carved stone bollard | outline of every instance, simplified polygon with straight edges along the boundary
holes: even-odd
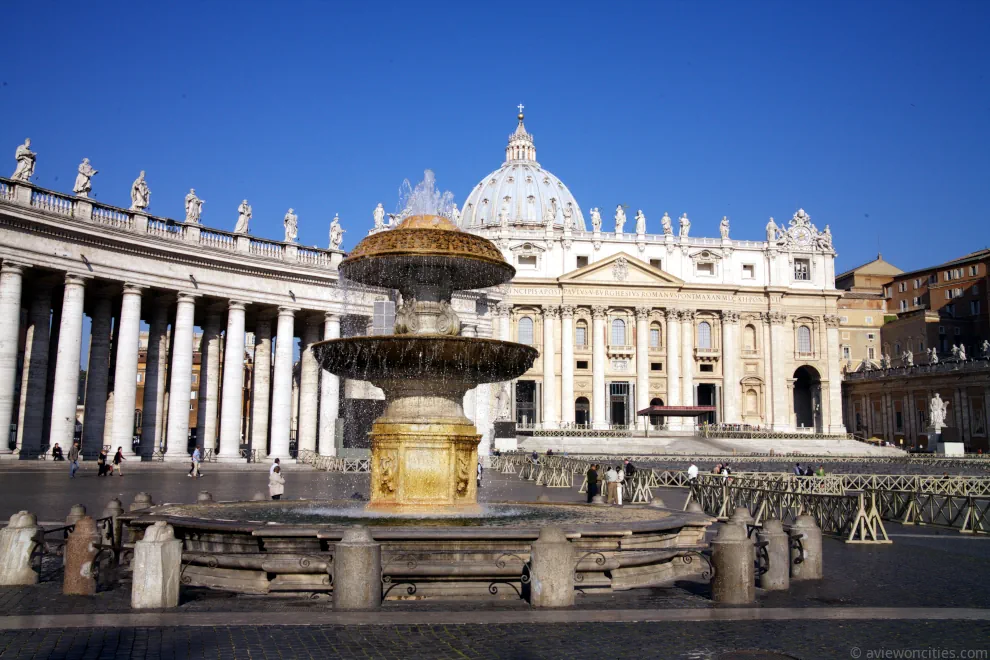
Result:
[[[70,509],[70,511],[65,520],[65,525],[75,525],[79,520],[87,515],[86,507],[80,504],[75,504]]]
[[[38,573],[31,567],[31,556],[37,545],[36,537],[39,530],[36,516],[26,511],[21,511],[11,516],[8,526],[0,531],[0,586],[30,585],[38,583]]]
[[[665,508],[665,503],[661,498],[654,496],[653,498],[647,506],[654,508]]]
[[[121,534],[122,530],[122,523],[119,517],[125,512],[121,501],[117,498],[113,498],[107,504],[101,516],[103,518],[112,517],[112,526],[113,538],[111,539],[108,530],[101,530],[102,538],[104,544],[110,545],[112,540],[114,545],[119,547],[122,542]]]
[[[97,546],[100,542],[100,536],[94,519],[87,515],[76,521],[74,531],[69,534],[65,551],[65,563],[63,589],[64,595],[96,595],[97,586],[93,565],[98,552]]]
[[[740,524],[725,524],[712,542],[713,548],[712,560],[714,572],[711,583],[713,601],[723,604],[745,604],[752,603],[755,597],[754,554],[753,544],[748,537],[746,529]]]
[[[685,510],[686,512],[693,513],[701,513],[701,514],[705,513],[701,505],[697,502],[692,500],[693,501],[689,502]]]
[[[576,568],[575,547],[567,538],[563,530],[556,526],[548,526],[541,529],[539,537],[532,545],[530,579],[530,602],[533,607],[565,607],[573,605],[575,600],[574,575]]]
[[[768,543],[766,550],[769,562],[768,570],[760,576],[760,588],[767,590],[786,590],[789,586],[790,557],[789,536],[784,530],[781,521],[776,519],[769,519],[763,522],[762,529],[759,533],[759,539]]]
[[[212,494],[208,491],[203,490],[198,493],[197,500],[197,504],[210,503],[214,501]]]
[[[605,506],[606,504],[602,495],[594,495],[590,504],[600,506]]]
[[[375,541],[367,527],[363,526],[355,526],[346,530],[340,542],[335,545],[333,563],[333,610],[375,610],[381,607],[382,590],[381,544]]]
[[[135,543],[134,551],[131,605],[135,609],[176,607],[179,602],[181,563],[183,542],[175,538],[173,529],[167,522],[159,521],[146,529],[142,540]]]
[[[259,491],[255,493],[252,497],[252,501],[265,501],[269,499],[265,494]]]
[[[791,527],[790,534],[792,538],[796,537],[800,542],[800,547],[791,547],[791,580],[796,581],[821,579],[823,575],[822,554],[822,533],[814,518],[809,515],[800,515]]]
[[[152,498],[150,494],[145,492],[139,492],[135,497],[133,501],[129,507],[129,511],[133,512],[143,510],[154,506]]]
[[[747,528],[755,523],[754,519],[747,507],[735,507],[732,514],[728,520],[728,524],[741,524],[746,528],[748,534],[749,528]]]

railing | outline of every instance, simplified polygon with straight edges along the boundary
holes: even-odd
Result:
[[[300,462],[312,465],[314,469],[331,472],[350,473],[366,473],[370,472],[371,459],[367,458],[352,458],[333,456],[322,456],[311,450],[300,450],[298,454],[298,459]]]
[[[167,239],[181,240],[184,234],[184,225],[169,219],[149,218],[147,231],[149,235],[156,236]]]
[[[331,257],[330,253],[321,250],[303,247],[299,247],[297,253],[299,262],[306,264],[323,267],[330,267],[331,263]]]
[[[3,181],[0,181],[0,200],[12,201],[14,199],[14,195],[13,186]]]
[[[255,255],[279,260],[283,260],[284,246],[280,243],[251,237],[250,241],[249,252]]]
[[[990,370],[990,358],[980,357],[962,361],[950,358],[934,365],[917,365],[910,367],[894,367],[886,369],[876,369],[869,371],[846,372],[843,376],[845,380],[853,381],[858,380],[877,380],[887,378],[902,378],[906,377],[945,374],[963,371],[975,371]]]
[[[119,229],[128,230],[133,227],[132,215],[114,208],[94,205],[92,209],[92,221],[98,223]]]
[[[230,233],[203,227],[200,230],[200,244],[209,247],[223,250],[232,251],[236,250],[236,236]]]
[[[703,425],[701,429],[702,437],[716,439],[791,439],[798,435],[802,439],[826,439],[837,440],[854,439],[852,434],[839,434],[817,433],[809,429],[790,432],[773,431],[768,429],[720,428],[709,425]]]
[[[62,215],[72,216],[73,212],[73,203],[71,198],[65,197],[51,192],[32,190],[31,197],[31,206]]]

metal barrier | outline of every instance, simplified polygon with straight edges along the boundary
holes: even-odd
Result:
[[[345,473],[370,473],[370,458],[352,458],[333,456],[323,456],[312,450],[300,450],[298,457],[299,462],[312,465],[315,469],[323,471]]]

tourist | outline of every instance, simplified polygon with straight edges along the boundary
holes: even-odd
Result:
[[[815,474],[815,476],[820,477],[824,477],[826,474],[823,465],[820,464]]]
[[[591,464],[586,474],[587,482],[587,502],[591,503],[594,496],[598,495],[598,473],[596,464]]]
[[[605,474],[606,486],[606,503],[611,504],[615,503],[616,499],[616,488],[618,480],[618,476],[614,468],[610,467]]]
[[[697,479],[699,474],[699,470],[698,466],[693,463],[688,467],[687,473],[689,482],[693,482]]]
[[[716,475],[720,475],[722,470],[722,463],[719,463],[715,465],[715,466],[712,470],[712,474]]]
[[[122,447],[118,447],[118,449],[113,459],[113,465],[115,469],[119,476],[123,476],[122,473],[122,463],[126,460],[123,455],[122,451]]]
[[[273,463],[271,467],[270,468],[270,474],[273,474],[277,468],[280,468],[280,460],[279,458],[275,458]]]
[[[202,476],[200,469],[200,465],[202,457],[199,446],[196,446],[192,455],[191,462],[191,468],[188,474],[189,477],[197,478]]]
[[[102,477],[106,475],[108,471],[108,458],[105,449],[101,449],[97,459],[98,471],[98,477]]]
[[[634,466],[628,459],[624,461],[624,470],[626,479],[630,479],[635,474],[636,470],[635,466]]]
[[[272,500],[279,500],[284,491],[285,480],[281,473],[281,467],[276,465],[270,473],[269,486],[270,495]]]
[[[615,500],[618,506],[622,506],[622,497],[625,479],[625,473],[621,466],[616,466]]]
[[[802,476],[804,475],[804,471],[800,463],[796,463],[794,469],[794,474],[797,476]]]
[[[532,453],[531,457],[533,464],[538,464],[539,462],[538,458],[538,454],[536,450],[535,449]]]
[[[70,478],[74,478],[76,471],[80,468],[78,463],[80,454],[79,442],[77,441],[73,443],[73,447],[69,450],[68,459],[70,463]]]
[[[480,488],[482,484],[483,467],[480,460],[477,465],[477,487]]]
[[[54,461],[63,461],[64,459],[63,452],[61,448],[56,442],[52,450],[52,456]]]

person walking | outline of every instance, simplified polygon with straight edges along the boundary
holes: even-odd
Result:
[[[98,477],[102,477],[106,475],[108,470],[108,458],[105,450],[101,449],[97,459],[98,471]]]
[[[114,470],[115,469],[119,476],[123,476],[122,471],[122,463],[126,460],[122,452],[122,447],[118,447],[118,449],[113,459]]]
[[[815,476],[819,477],[823,477],[827,475],[826,474],[823,464],[820,464],[815,474]]]
[[[591,464],[586,474],[587,482],[587,503],[591,503],[594,496],[598,495],[599,491],[597,465]]]
[[[279,500],[284,491],[285,480],[281,473],[281,467],[276,465],[270,473],[269,486],[270,495],[272,500]]]
[[[625,480],[625,473],[622,466],[616,466],[616,493],[615,497],[617,505],[622,507],[622,498]]]
[[[199,447],[196,446],[192,455],[191,462],[191,468],[188,474],[189,477],[197,478],[202,476],[200,472],[200,466],[202,455]]]
[[[802,468],[800,463],[796,463],[794,469],[794,474],[797,476],[803,476],[804,472]]]
[[[480,459],[477,465],[477,488],[481,488],[482,484],[483,468]]]
[[[77,441],[73,443],[73,447],[69,450],[68,459],[70,463],[70,478],[74,478],[76,471],[80,468],[78,463],[80,454],[79,442]]]
[[[616,487],[618,476],[614,468],[610,466],[607,471],[605,476],[606,482],[606,503],[611,504],[615,504],[615,499]]]
[[[630,480],[636,472],[636,468],[627,458],[624,462],[624,468],[625,476],[626,480]]]
[[[693,463],[688,467],[687,473],[689,482],[693,482],[697,479],[699,474],[699,470],[698,466]]]
[[[276,469],[276,468],[280,468],[280,460],[279,458],[275,458],[271,467],[270,468],[270,474],[274,473]]]

